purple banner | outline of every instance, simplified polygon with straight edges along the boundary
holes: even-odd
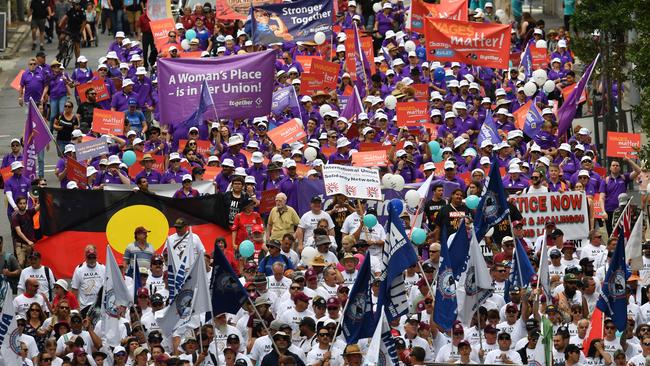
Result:
[[[271,51],[266,51],[220,58],[187,58],[175,59],[163,58],[158,61],[158,74],[160,101],[160,119],[163,124],[174,124],[186,120],[196,109],[199,103],[201,84],[206,80],[214,101],[214,108],[209,108],[204,115],[205,118],[226,118],[230,119],[249,118],[268,114],[271,110],[274,75],[275,54]]]
[[[49,143],[53,138],[38,108],[31,98],[29,104],[28,115],[25,123],[24,132],[24,140],[23,158],[24,170],[23,175],[31,180],[37,177],[37,165],[38,155]]]

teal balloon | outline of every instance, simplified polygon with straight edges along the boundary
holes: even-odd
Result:
[[[480,199],[478,196],[474,195],[470,195],[465,199],[465,203],[468,208],[471,209],[476,209],[478,206]]]
[[[438,141],[433,140],[428,143],[430,150],[432,155],[439,155],[441,151],[441,149],[440,145]]]
[[[412,231],[411,235],[411,239],[412,243],[416,245],[420,245],[424,243],[426,239],[426,233],[423,229],[419,228],[414,228]]]
[[[123,153],[122,160],[128,167],[131,167],[136,161],[136,155],[132,150],[131,152],[130,150]]]
[[[366,214],[363,218],[363,222],[365,226],[369,228],[373,228],[377,223],[377,218],[375,215],[371,214]]]
[[[439,150],[438,154],[433,154],[432,157],[433,162],[437,163],[441,162],[443,158],[442,157],[441,153]]]
[[[254,245],[250,240],[246,240],[242,241],[239,247],[239,251],[241,256],[247,258],[253,256],[255,250]]]
[[[196,32],[192,29],[188,30],[187,30],[185,34],[185,38],[189,41],[194,40],[192,39],[196,38]]]

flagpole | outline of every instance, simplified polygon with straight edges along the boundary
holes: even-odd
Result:
[[[540,261],[541,263],[541,259],[545,258],[542,251],[548,250],[547,249],[548,243],[547,244],[546,226],[545,229],[544,227],[542,247],[540,253]],[[537,273],[538,281],[538,292],[537,290],[535,302],[539,304],[540,296],[539,288],[541,279],[540,280],[542,265],[549,265],[540,263],[538,265],[538,275]],[[538,312],[541,317],[541,310],[539,306],[538,307]],[[544,288],[544,286],[542,286],[542,291]]]
[[[350,301],[348,299],[345,304],[340,315],[340,321],[337,321],[336,327],[333,335],[332,336],[332,342],[330,342],[330,344],[328,348],[328,351],[330,351],[334,343],[336,342],[337,334],[343,321],[348,305]]]
[[[630,199],[625,206],[622,212],[619,216],[617,220],[616,225],[612,226],[612,233],[609,234],[613,234],[616,229],[619,226],[622,219],[624,215],[622,214],[625,213],[632,200]]]
[[[255,305],[252,301],[250,297],[247,297],[247,299],[252,306],[256,315],[257,315],[258,319],[260,319],[262,325],[265,330],[270,337],[269,337],[275,350],[278,354],[279,355],[281,355],[279,349],[272,336],[269,329],[266,324],[266,323],[257,309]]]
[[[476,325],[478,332],[479,339],[479,343],[480,351],[483,351],[482,342],[481,328],[480,319],[480,313],[477,311],[475,311],[474,316],[476,316]],[[480,360],[482,364],[484,361],[484,357],[480,357],[481,360]]]

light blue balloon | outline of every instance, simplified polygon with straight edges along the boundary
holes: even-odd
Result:
[[[130,150],[123,153],[122,160],[128,167],[131,167],[136,161],[136,154],[132,151]]]
[[[411,242],[416,245],[420,245],[424,243],[426,239],[426,232],[421,228],[415,228],[412,230],[411,237]]]
[[[188,30],[187,30],[185,34],[185,38],[189,41],[194,40],[192,39],[196,38],[196,32],[192,29]]]
[[[480,199],[478,196],[474,195],[469,195],[465,200],[465,202],[466,206],[470,209],[476,209],[478,206]]]
[[[239,251],[241,256],[246,258],[251,257],[254,253],[255,250],[254,245],[250,240],[245,240],[243,241],[242,241],[239,247]]]
[[[371,214],[366,214],[363,218],[363,222],[365,226],[369,228],[373,228],[377,223],[377,218],[375,215]]]
[[[403,209],[403,204],[402,200],[395,198],[396,199],[392,199],[389,203],[389,210],[393,213],[398,216],[402,213]]]
[[[438,141],[433,140],[428,143],[429,147],[430,150],[432,155],[439,155],[441,151],[441,149],[440,145]]]

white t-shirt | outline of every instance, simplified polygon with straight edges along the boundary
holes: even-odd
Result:
[[[355,281],[358,275],[358,270],[355,269],[352,273],[350,273],[344,270],[341,274],[343,278],[343,284],[347,286],[351,289],[351,288]]]
[[[32,297],[25,296],[27,295],[23,293],[15,297],[13,301],[14,308],[15,313],[21,315],[25,317],[27,316],[27,312],[29,308],[32,303],[38,303],[44,311],[49,312],[48,307],[47,309],[45,301],[43,298],[42,294],[38,293]]]
[[[196,233],[186,234],[179,236],[176,232],[167,238],[166,245],[172,247],[174,253],[178,258],[182,260],[185,254],[186,256],[185,249],[187,248],[191,241],[193,241],[194,247],[193,253],[189,253],[190,255],[187,262],[190,269],[195,259],[202,257],[203,253],[205,253],[205,248],[200,238]]]
[[[329,286],[325,283],[323,281],[316,291],[318,295],[322,297],[326,300],[332,297],[336,297],[337,295],[337,286]]]
[[[320,365],[324,355],[329,349],[323,349],[318,345],[314,345],[307,355],[307,360],[306,365]],[[329,364],[333,366],[338,366],[343,364],[341,359],[342,351],[333,345],[329,351],[331,356]]]
[[[590,243],[587,243],[582,246],[581,250],[580,259],[584,258],[588,258],[595,261],[596,257],[602,253],[606,253],[608,251],[607,250],[606,246],[602,244],[598,246],[595,246]]]
[[[515,364],[522,364],[521,357],[516,351],[512,350],[504,351],[499,349],[488,352],[485,358],[485,364],[505,364],[502,358],[504,355]]]
[[[317,227],[318,223],[321,219],[327,220],[329,229],[334,229],[334,224],[330,216],[327,212],[323,211],[317,214],[314,213],[310,210],[303,214],[301,218],[298,226],[303,229],[304,233],[303,238],[303,242],[306,242],[309,237],[310,239],[313,235],[313,230]]]
[[[278,298],[282,296],[289,288],[292,282],[289,278],[283,276],[280,280],[276,280],[275,276],[267,276],[267,286],[268,290],[276,294]]]
[[[361,224],[361,220],[357,212],[356,211],[351,214],[347,216],[341,228],[341,232],[344,234],[352,234],[356,232]]]
[[[40,268],[36,269],[30,266],[22,270],[18,284],[18,288],[19,292],[25,292],[25,281],[29,278],[36,278],[39,282],[39,292],[49,296],[49,291],[50,289],[52,292],[52,296],[54,296],[54,285],[56,280],[50,268],[48,271],[49,273],[49,290],[48,289],[48,281],[46,277],[46,273],[45,266],[41,266]]]
[[[78,290],[78,298],[81,308],[94,304],[96,302],[98,293],[103,284],[105,273],[105,266],[98,263],[92,268],[89,267],[85,261],[82,265],[77,266],[74,272],[71,283],[71,288]]]

